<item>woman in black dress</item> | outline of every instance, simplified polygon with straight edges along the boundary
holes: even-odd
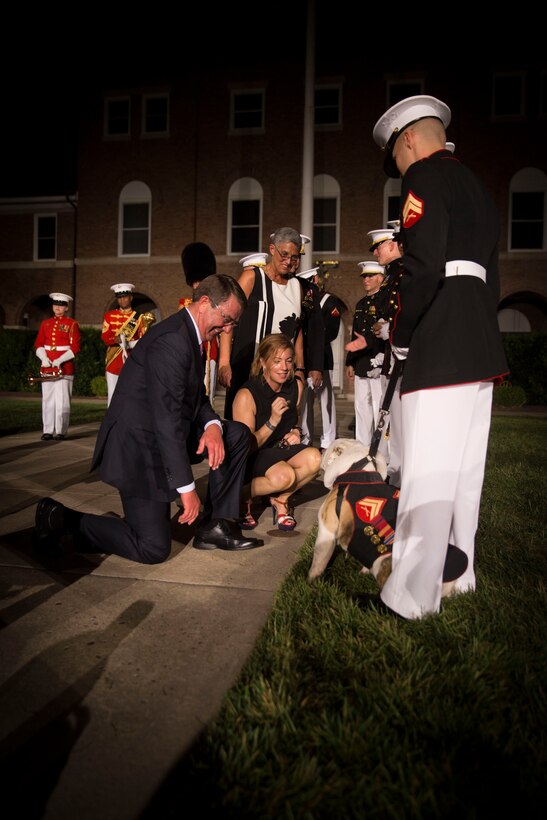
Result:
[[[301,443],[302,432],[298,424],[300,404],[303,388],[303,379],[300,372],[295,375],[295,349],[290,339],[282,333],[267,335],[260,343],[251,368],[249,380],[238,390],[233,403],[233,419],[247,424],[255,438],[248,460],[246,480],[250,485],[250,496],[245,502],[246,510],[240,523],[243,529],[253,529],[257,524],[251,514],[251,501],[254,496],[270,496],[274,523],[282,530],[293,530],[296,524],[290,505],[290,497],[295,491],[309,482],[319,473],[321,455],[318,449]]]

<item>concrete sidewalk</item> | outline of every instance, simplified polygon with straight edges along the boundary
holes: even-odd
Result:
[[[66,441],[41,442],[37,432],[0,438],[1,480],[0,511],[1,621],[0,646],[1,748],[2,794],[4,806],[16,806],[18,816],[64,820],[136,820],[147,807],[169,773],[216,714],[225,695],[248,658],[269,613],[275,593],[314,524],[325,488],[318,479],[296,495],[297,530],[284,534],[273,528],[270,508],[265,509],[253,534],[265,539],[263,548],[246,552],[200,551],[191,548],[192,531],[175,523],[178,509],[174,503],[172,556],[164,565],[144,566],[117,557],[69,554],[56,559],[34,552],[31,541],[37,499],[49,495],[68,505],[101,514],[122,512],[117,492],[88,471],[99,424],[71,427]],[[195,470],[199,494],[204,498],[207,469],[201,464]]]

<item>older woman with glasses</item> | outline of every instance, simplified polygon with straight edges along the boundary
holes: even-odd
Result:
[[[284,333],[295,346],[295,360],[297,372],[303,379],[304,369],[304,356],[302,326],[302,287],[294,275],[300,264],[301,234],[293,228],[284,227],[274,232],[269,248],[269,261],[263,267],[255,266],[245,267],[238,281],[248,299],[248,305],[241,318],[239,327],[221,338],[219,359],[218,382],[226,388],[224,416],[228,419],[232,418],[232,404],[237,391],[248,378],[257,346],[264,337],[271,333]]]
[[[268,496],[273,512],[273,521],[280,530],[292,530],[297,526],[290,504],[291,495],[314,478],[319,473],[321,456],[318,449],[302,444],[302,431],[298,425],[299,407],[304,385],[294,377],[295,349],[290,339],[282,334],[269,334],[259,345],[251,369],[251,376],[236,394],[233,405],[233,419],[246,424],[254,435],[246,467],[245,484],[250,486],[245,498],[243,514],[239,523],[242,529],[252,529],[258,525],[251,513],[252,498],[256,496]]]

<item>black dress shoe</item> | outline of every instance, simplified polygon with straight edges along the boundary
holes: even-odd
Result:
[[[193,542],[193,547],[197,549],[207,550],[220,549],[232,551],[247,550],[264,545],[264,540],[244,536],[240,529],[232,523],[225,520],[220,520],[206,525],[202,525],[196,529],[196,533]]]
[[[53,435],[48,433],[44,433],[41,437],[41,440],[45,441],[47,440],[51,440],[53,439]]]
[[[44,537],[53,532],[58,532],[62,531],[66,528],[65,513],[65,508],[63,504],[48,497],[40,500],[36,508],[35,521],[35,525],[36,531],[39,537]]]
[[[62,434],[58,434],[54,436],[55,440],[64,440],[65,438],[66,437]]]
[[[404,621],[409,620],[393,610],[384,603],[379,594],[358,594],[355,596],[358,606],[363,610],[373,612],[399,620]]]

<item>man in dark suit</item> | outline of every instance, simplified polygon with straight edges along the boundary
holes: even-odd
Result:
[[[100,467],[103,481],[118,488],[121,496],[125,518],[121,519],[76,512],[49,498],[42,499],[37,506],[36,527],[38,542],[46,543],[64,531],[72,532],[76,549],[114,554],[144,563],[160,563],[168,558],[171,546],[170,511],[172,501],[180,495],[182,512],[178,519],[181,524],[197,523],[193,547],[201,549],[243,550],[261,546],[263,541],[244,536],[232,520],[238,518],[242,483],[251,436],[246,424],[221,421],[207,398],[204,385],[204,369],[200,346],[236,325],[246,305],[245,293],[231,276],[207,277],[196,289],[191,304],[158,324],[143,338],[122,370],[112,401],[101,426],[96,444],[92,468]],[[202,516],[198,520],[200,499],[196,491],[191,466],[206,457],[210,468],[208,489]]]

